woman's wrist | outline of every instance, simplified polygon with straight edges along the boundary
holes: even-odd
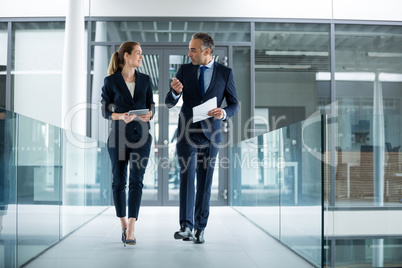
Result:
[[[121,120],[122,118],[120,113],[112,113],[111,118],[113,120]]]

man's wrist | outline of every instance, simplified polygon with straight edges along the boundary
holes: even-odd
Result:
[[[174,89],[172,89],[173,93],[175,96],[179,96],[181,93],[176,92]]]

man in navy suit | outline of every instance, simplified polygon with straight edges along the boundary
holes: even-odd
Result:
[[[239,109],[233,74],[232,70],[214,61],[213,57],[214,41],[208,33],[195,33],[190,41],[188,55],[193,63],[181,65],[171,84],[171,88],[165,99],[165,104],[170,108],[176,105],[180,97],[184,98],[180,113],[177,136],[177,151],[180,168],[180,230],[174,233],[174,239],[192,240],[196,243],[204,243],[204,232],[208,219],[213,173],[219,144],[222,140],[221,129],[221,121],[232,117]],[[214,97],[217,97],[217,107],[208,112],[210,118],[193,123],[193,108]],[[228,107],[221,108],[222,103],[225,98]],[[197,179],[197,190],[195,193],[195,175]],[[192,229],[196,230],[193,236]]]

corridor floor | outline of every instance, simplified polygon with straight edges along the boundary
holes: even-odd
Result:
[[[208,225],[205,231],[205,244],[197,244],[173,239],[173,233],[179,228],[178,221],[178,207],[148,207],[142,206],[135,232],[137,240],[137,245],[124,247],[121,241],[120,224],[114,213],[114,208],[109,208],[103,213],[25,266],[31,268],[91,268],[142,267],[185,268],[203,267],[207,268],[224,267],[233,268],[240,267],[305,268],[313,266],[283,246],[230,207],[211,207],[211,211]]]

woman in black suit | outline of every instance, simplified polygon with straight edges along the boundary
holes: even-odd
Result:
[[[110,133],[108,140],[108,149],[112,165],[113,183],[112,181],[113,197],[116,211],[116,215],[120,218],[122,230],[122,240],[125,246],[128,244],[136,245],[136,240],[134,234],[135,223],[138,217],[142,194],[143,182],[144,175],[150,153],[152,137],[149,133],[150,126],[149,122],[152,118],[155,110],[154,106],[152,84],[149,76],[139,72],[135,69],[141,67],[143,57],[141,48],[139,43],[133,42],[124,42],[120,47],[112,56],[109,66],[108,71],[109,76],[105,78],[102,90],[102,114],[104,118],[112,120]],[[129,177],[128,208],[128,222],[126,218],[126,197],[127,167],[128,163],[130,168]],[[143,110],[144,108],[149,111],[145,114],[139,115],[127,113],[131,110]]]

